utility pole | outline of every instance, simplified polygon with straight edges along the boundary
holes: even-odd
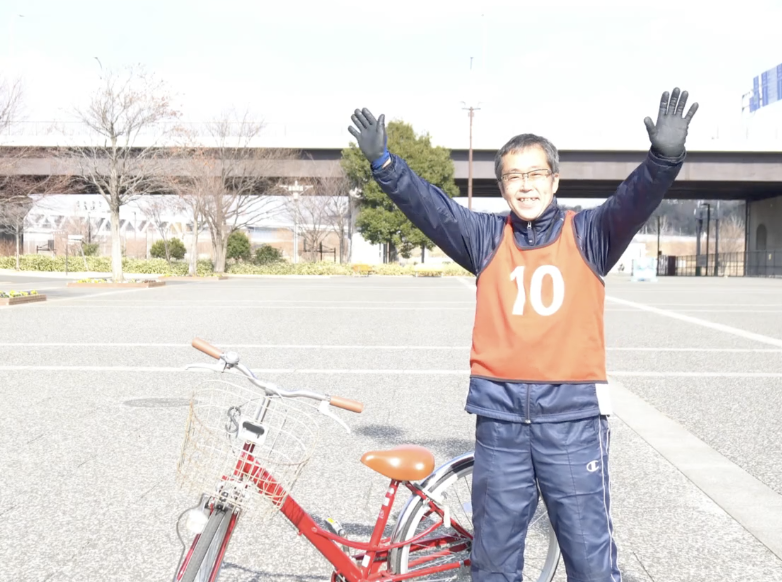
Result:
[[[720,211],[720,200],[717,201],[715,216],[715,254],[714,277],[719,275],[718,269],[719,259],[719,233]]]
[[[481,109],[470,105],[469,107],[463,107],[463,109],[468,111],[469,123],[469,143],[468,166],[468,209],[472,209],[472,193],[473,171],[473,150],[472,145],[473,139],[473,131],[472,133],[474,112]],[[472,65],[473,57],[470,57],[470,70],[472,70]],[[461,102],[465,105],[467,103]]]
[[[469,112],[468,116],[470,121],[469,126],[469,143],[468,166],[468,209],[472,209],[472,195],[473,187],[472,189],[473,177],[473,150],[472,146],[473,140],[473,132],[472,132],[474,112],[480,109],[470,106],[472,107],[466,108]]]
[[[706,233],[706,246],[707,268],[707,274],[708,272],[708,265],[709,249],[710,227],[710,220],[711,204],[706,203],[707,209]]]
[[[700,208],[706,207],[707,212],[706,223],[706,267],[705,272],[708,277],[709,271],[709,252],[710,224],[711,204],[707,202],[702,202],[699,204]],[[716,264],[716,256],[715,258],[715,266]],[[716,266],[715,268],[715,274],[716,272]]]

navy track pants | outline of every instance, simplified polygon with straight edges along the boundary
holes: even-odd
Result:
[[[522,578],[524,543],[528,525],[536,510],[538,499],[538,484],[561,549],[568,582],[621,582],[610,514],[610,486],[608,457],[610,434],[608,420],[603,416],[567,422],[525,424],[477,416],[472,496],[474,539],[471,557],[473,582],[520,582]]]

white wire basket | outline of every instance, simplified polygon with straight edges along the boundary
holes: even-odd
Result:
[[[318,411],[318,402],[309,399],[269,396],[248,381],[246,385],[220,380],[209,380],[196,387],[192,396],[183,446],[177,469],[179,485],[194,495],[207,495],[229,507],[252,513],[255,520],[274,516],[290,493],[310,458],[316,444],[322,416]]]

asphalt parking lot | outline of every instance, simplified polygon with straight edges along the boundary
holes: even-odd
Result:
[[[0,437],[0,580],[47,582],[107,580],[170,581],[180,550],[174,525],[179,514],[195,501],[177,490],[174,479],[185,426],[189,391],[206,376],[182,370],[187,363],[209,359],[189,346],[196,335],[237,353],[262,377],[290,387],[308,388],[364,401],[364,414],[339,413],[354,431],[349,435],[336,425],[325,433],[294,494],[314,516],[334,516],[359,534],[374,522],[387,481],[358,462],[363,451],[410,442],[429,446],[439,463],[472,448],[474,418],[464,412],[475,287],[471,279],[398,277],[234,278],[217,282],[168,282],[165,287],[133,290],[67,289],[64,278],[0,273],[0,289],[38,289],[49,301],[0,309],[0,395],[3,410]],[[607,278],[606,327],[608,363],[616,414],[612,418],[612,509],[624,581],[782,581],[782,280],[673,278],[636,284],[623,275]],[[228,553],[224,580],[329,580],[329,565],[278,518],[260,528],[241,522]]]

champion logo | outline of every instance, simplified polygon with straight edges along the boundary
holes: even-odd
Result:
[[[586,466],[587,471],[592,472],[596,472],[599,468],[599,464],[597,460],[588,463]]]

